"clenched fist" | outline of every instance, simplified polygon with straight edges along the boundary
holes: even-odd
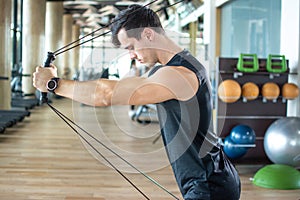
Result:
[[[46,67],[38,66],[37,65],[36,70],[33,74],[33,86],[39,90],[39,91],[43,92],[47,92],[47,90],[46,85],[49,80],[54,77],[57,77],[57,68],[55,65],[51,64],[50,63],[50,67]]]

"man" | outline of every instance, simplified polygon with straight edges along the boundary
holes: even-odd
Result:
[[[115,19],[111,27],[113,38],[113,43],[117,46],[128,50],[131,58],[151,67],[148,77],[131,77],[118,80],[99,79],[94,81],[78,82],[70,80],[55,79],[58,83],[58,87],[49,89],[59,95],[93,106],[131,105],[157,104],[157,110],[164,144],[177,182],[184,199],[212,199],[237,200],[240,196],[240,181],[236,170],[224,155],[218,143],[218,138],[212,131],[212,105],[210,84],[204,67],[187,51],[183,49],[167,37],[157,15],[151,10],[138,5],[133,5],[121,12]],[[33,84],[40,91],[47,92],[47,82],[57,76],[56,67],[52,64],[50,68],[37,67],[36,71],[33,76]],[[162,65],[153,67],[157,63]]]

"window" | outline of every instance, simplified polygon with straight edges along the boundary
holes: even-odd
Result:
[[[260,57],[267,57],[268,54],[279,54],[280,52],[281,9],[281,0],[233,0],[226,4],[221,9],[221,57],[236,57],[240,55],[240,53],[249,53],[256,54]]]

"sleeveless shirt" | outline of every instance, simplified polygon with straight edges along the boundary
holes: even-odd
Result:
[[[218,136],[213,132],[211,88],[209,80],[205,69],[201,63],[186,50],[175,55],[165,66],[155,66],[150,70],[149,77],[162,67],[175,66],[180,66],[185,67],[195,73],[198,79],[199,87],[195,95],[190,99],[186,101],[181,101],[174,99],[169,100],[157,104],[157,111],[163,140],[169,160],[171,164],[177,183],[184,199],[219,199],[214,192],[222,192],[221,200],[226,196],[223,192],[234,195],[227,198],[233,200],[239,198],[233,198],[239,196],[239,178],[234,168],[224,155],[218,142]],[[220,183],[229,184],[231,188],[224,187]]]

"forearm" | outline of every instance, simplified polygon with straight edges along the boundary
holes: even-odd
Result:
[[[57,95],[69,98],[87,105],[96,106],[108,106],[113,104],[124,103],[123,99],[120,100],[116,99],[116,103],[112,101],[112,95],[115,89],[117,84],[120,81],[104,79],[100,79],[92,81],[79,81],[59,79],[58,83],[58,87],[53,90]],[[33,74],[33,86],[37,88],[40,92],[48,92],[47,87],[47,82],[52,78],[57,76],[57,69],[52,63],[49,67],[45,68],[40,66],[36,67],[36,71]],[[125,104],[129,102],[127,101]]]
[[[59,82],[58,87],[55,91],[56,94],[65,97],[69,98],[82,103],[85,104],[93,106],[106,106],[111,105],[111,96],[115,82],[110,80],[110,81],[103,79],[101,79],[93,81],[81,81],[65,80],[61,79]]]

